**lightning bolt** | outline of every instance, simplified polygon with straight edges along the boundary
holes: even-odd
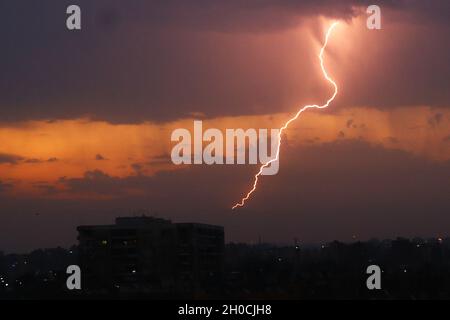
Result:
[[[334,88],[334,92],[332,96],[327,100],[325,104],[321,105],[307,105],[303,107],[290,119],[280,128],[278,136],[278,146],[276,156],[272,159],[261,166],[258,172],[254,177],[254,181],[252,189],[242,198],[240,202],[236,203],[231,209],[235,209],[239,207],[243,207],[254,191],[256,190],[259,178],[264,168],[268,167],[272,163],[279,160],[282,136],[283,131],[287,129],[290,124],[298,118],[302,113],[308,109],[313,108],[322,109],[328,107],[330,103],[334,100],[338,92],[338,88],[336,83],[331,78],[328,74],[324,66],[323,54],[328,43],[329,38],[333,30],[338,24],[338,22],[334,22],[329,28],[326,34],[324,43],[320,51],[319,56],[320,63],[321,69],[325,79],[332,84]]]

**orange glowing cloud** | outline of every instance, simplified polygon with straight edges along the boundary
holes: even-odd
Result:
[[[172,165],[170,155],[173,144],[170,140],[171,132],[177,128],[193,128],[193,117],[172,122],[119,125],[83,119],[48,122],[43,121],[22,123],[0,127],[0,155],[9,155],[14,156],[15,161],[0,161],[0,181],[12,183],[14,187],[8,192],[41,195],[45,191],[35,185],[49,185],[59,189],[58,181],[61,177],[83,177],[86,171],[99,170],[111,176],[124,177],[135,175],[152,175],[163,170],[179,170],[186,167]],[[382,146],[389,149],[399,149],[435,161],[448,161],[450,157],[449,139],[450,111],[444,108],[438,109],[424,106],[397,108],[389,111],[363,107],[339,109],[334,113],[312,110],[302,115],[302,121],[295,122],[283,133],[286,145],[315,145],[345,139],[355,139]],[[224,131],[228,128],[280,128],[291,115],[283,113],[269,115],[255,116],[225,117],[203,120],[204,128],[217,128]],[[280,171],[283,167],[283,157],[280,164]]]

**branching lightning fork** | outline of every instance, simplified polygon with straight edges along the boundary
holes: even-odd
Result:
[[[258,172],[254,177],[254,181],[252,189],[242,198],[240,202],[236,203],[232,208],[233,209],[244,206],[246,201],[250,198],[251,194],[256,190],[259,178],[264,168],[268,167],[272,162],[278,161],[280,152],[282,136],[283,131],[288,128],[291,122],[295,121],[302,113],[308,109],[312,108],[316,108],[321,109],[328,107],[330,103],[334,100],[338,92],[338,88],[336,83],[330,78],[324,66],[323,55],[326,47],[328,43],[329,38],[334,28],[337,26],[338,22],[334,22],[329,28],[327,32],[325,37],[325,41],[320,51],[319,55],[320,65],[324,76],[326,80],[332,84],[334,88],[334,92],[332,96],[327,100],[325,104],[321,105],[307,105],[303,107],[290,119],[280,128],[278,136],[278,146],[276,156],[272,159],[261,166]]]

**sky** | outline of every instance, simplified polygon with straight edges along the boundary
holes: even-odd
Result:
[[[443,0],[340,1],[322,0],[191,0],[135,0],[129,3],[116,0],[78,0],[82,15],[82,30],[67,31],[65,10],[73,1],[16,1],[0,2],[0,251],[23,252],[42,247],[68,246],[76,243],[76,226],[84,224],[109,224],[118,216],[147,213],[179,222],[197,222],[224,225],[227,241],[290,243],[361,239],[403,236],[440,237],[450,235],[450,60],[450,2]],[[278,175],[261,177],[258,188],[244,208],[229,210],[250,188],[258,165],[174,165],[169,157],[172,149],[171,132],[178,128],[193,129],[193,120],[202,120],[205,128],[279,128],[304,105],[324,103],[332,90],[321,73],[318,55],[327,29],[333,21],[339,21],[324,54],[326,70],[339,86],[339,93],[328,109],[308,110],[283,133]],[[366,8],[371,3],[381,7],[382,30],[366,29]]]

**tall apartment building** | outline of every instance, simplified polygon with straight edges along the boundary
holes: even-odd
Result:
[[[94,292],[105,290],[114,290],[136,292],[160,293],[183,292],[196,292],[207,291],[220,284],[223,273],[224,241],[224,227],[194,223],[173,223],[169,220],[143,216],[141,217],[125,217],[117,218],[114,225],[82,226],[77,228],[78,232],[80,263],[85,288]]]

